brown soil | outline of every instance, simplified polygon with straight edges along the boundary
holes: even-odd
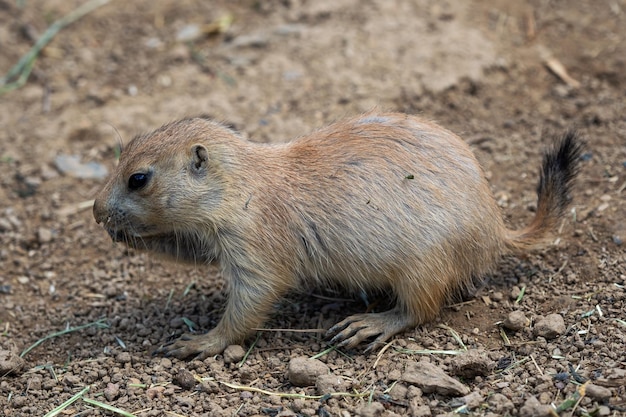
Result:
[[[589,393],[575,406],[574,415],[619,415],[626,410],[626,222],[626,4],[623,0],[560,2],[533,0],[516,1],[358,0],[212,1],[141,0],[109,3],[60,32],[39,57],[25,87],[0,97],[0,348],[19,352],[49,334],[102,319],[108,328],[91,327],[47,340],[25,355],[26,366],[15,375],[0,375],[0,413],[7,416],[43,415],[89,385],[89,397],[141,416],[362,415],[441,415],[454,412],[463,402],[438,393],[427,393],[400,379],[408,363],[424,358],[398,349],[461,349],[449,328],[457,332],[468,349],[478,349],[499,365],[484,375],[455,376],[451,356],[435,354],[426,358],[478,393],[479,402],[470,409],[474,415],[517,415],[530,396],[557,407],[579,390],[578,375],[610,391],[610,397]],[[373,107],[423,114],[462,135],[471,144],[488,174],[503,213],[513,228],[532,219],[538,168],[547,133],[577,127],[589,141],[570,216],[564,221],[555,245],[522,258],[506,258],[472,299],[444,309],[438,321],[402,333],[384,353],[332,352],[320,357],[350,392],[366,392],[366,397],[292,398],[228,388],[224,381],[280,393],[318,394],[316,387],[298,388],[290,384],[286,370],[292,357],[314,355],[330,347],[320,334],[302,330],[325,328],[364,308],[362,301],[322,290],[314,294],[295,294],[282,302],[265,330],[244,345],[253,347],[243,366],[225,363],[222,355],[202,361],[181,361],[151,355],[159,345],[188,331],[187,318],[203,333],[219,319],[224,284],[214,267],[184,267],[115,246],[92,218],[89,203],[101,181],[59,174],[54,165],[56,155],[73,155],[114,168],[117,142],[185,115],[208,114],[228,122],[255,141],[282,141]],[[0,74],[6,73],[51,22],[78,7],[83,1],[0,1]],[[552,313],[563,316],[567,329],[555,339],[536,336],[532,329],[540,318]],[[521,310],[532,324],[517,332],[502,330],[500,324],[513,310]],[[101,408],[79,400],[64,411],[66,415],[111,415]],[[190,41],[177,41],[177,34],[188,25],[199,25],[206,33]],[[561,63],[575,81],[567,82],[546,66],[550,59]],[[235,18],[226,31],[211,31],[210,23]],[[189,385],[180,380],[184,368],[197,379]],[[521,288],[526,288],[520,303],[515,300]],[[573,405],[559,415],[570,415]]]

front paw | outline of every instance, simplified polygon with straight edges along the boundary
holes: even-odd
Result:
[[[202,360],[209,357],[222,353],[228,343],[210,332],[202,335],[192,335],[186,334],[177,339],[162,346],[154,352],[157,354],[162,354],[180,359],[186,359],[193,356],[197,359]]]

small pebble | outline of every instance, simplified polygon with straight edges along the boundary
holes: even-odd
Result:
[[[112,383],[108,383],[106,388],[102,391],[105,397],[108,401],[112,401],[114,400],[119,396],[120,388],[119,384]]]
[[[550,314],[545,317],[537,322],[534,327],[533,331],[536,336],[543,337],[547,339],[553,339],[557,337],[565,332],[566,328],[564,320],[562,316],[558,314]]]
[[[514,409],[514,405],[512,401],[508,397],[500,393],[496,393],[488,398],[488,404],[490,405],[490,409],[499,413],[504,414],[508,414],[507,412]]]
[[[462,398],[463,402],[467,405],[467,408],[471,410],[472,409],[477,408],[484,402],[484,398],[479,391],[474,391],[469,394],[463,397]]]
[[[82,163],[79,156],[73,155],[58,155],[55,159],[55,166],[62,174],[81,179],[103,179],[108,175],[108,171],[105,166],[95,162]]]
[[[463,396],[469,394],[469,388],[457,380],[449,376],[441,369],[432,363],[424,361],[420,361],[408,364],[405,371],[402,376],[402,380],[410,384],[418,386],[424,393],[435,393],[446,396]]]
[[[523,406],[519,409],[519,417],[547,417],[551,416],[551,407],[547,405],[542,404],[536,397],[530,396],[525,402]]]
[[[30,391],[32,390],[37,391],[41,390],[42,385],[42,381],[40,377],[36,375],[29,379],[27,383],[28,389]]]
[[[503,326],[508,329],[514,331],[518,331],[530,325],[530,320],[526,317],[522,311],[516,310],[517,311],[510,312],[506,318],[503,322]]]
[[[82,383],[81,379],[77,376],[72,374],[66,374],[63,379],[63,383],[68,386],[73,387],[77,386],[82,384]]]
[[[382,416],[385,409],[382,403],[377,402],[373,402],[373,403],[365,405],[361,407],[356,410],[356,416],[363,417],[375,417]]]
[[[612,395],[611,390],[607,388],[597,385],[593,384],[589,384],[586,386],[585,393],[586,395],[594,400],[602,402],[610,399]]]
[[[315,384],[318,394],[321,395],[328,394],[332,392],[341,392],[345,391],[346,384],[344,380],[341,376],[330,374],[320,374],[316,379]]]
[[[0,349],[0,375],[19,374],[23,368],[25,364],[25,362],[20,356],[9,350]]]
[[[131,361],[131,356],[129,352],[121,352],[116,356],[117,361],[124,364],[125,363],[130,363]]]
[[[238,345],[230,345],[225,349],[223,353],[224,363],[227,364],[239,362],[243,359],[246,353],[242,346]]]
[[[317,359],[313,359],[306,357],[298,357],[290,360],[288,368],[288,379],[293,385],[302,387],[315,385],[318,375],[329,374],[329,369],[327,365]]]
[[[466,352],[453,358],[451,362],[451,368],[453,373],[464,378],[472,378],[476,376],[485,376],[491,373],[491,371],[495,368],[496,364],[493,360],[490,359],[485,351],[476,349],[471,349]]]
[[[53,236],[51,230],[41,227],[37,230],[37,239],[40,244],[44,244],[49,243],[52,239]]]
[[[521,289],[517,286],[513,286],[509,294],[509,299],[512,300],[516,300],[519,295],[521,291]]]
[[[177,385],[186,390],[192,389],[197,383],[197,382],[192,373],[185,369],[179,369],[173,379],[174,384]]]

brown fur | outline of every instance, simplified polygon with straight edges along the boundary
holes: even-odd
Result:
[[[545,156],[537,215],[529,227],[517,232],[507,230],[482,171],[468,146],[456,135],[434,124],[413,116],[391,113],[369,113],[334,124],[288,143],[272,145],[249,143],[222,125],[202,118],[183,119],[134,139],[122,153],[117,170],[97,196],[93,215],[115,239],[137,248],[167,254],[181,260],[219,263],[231,288],[222,321],[206,335],[183,338],[161,350],[180,358],[196,354],[205,357],[219,353],[228,345],[242,340],[251,329],[261,326],[279,297],[305,284],[338,285],[354,290],[391,289],[397,301],[394,310],[352,316],[330,329],[334,341],[350,347],[376,335],[373,345],[385,341],[396,333],[434,318],[450,293],[471,284],[473,278],[483,276],[504,253],[532,248],[542,241],[562,215],[580,151],[575,135],[560,142],[560,148]],[[145,185],[129,187],[132,174],[147,174]]]

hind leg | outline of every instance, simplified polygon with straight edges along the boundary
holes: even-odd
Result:
[[[425,289],[418,285],[410,285],[419,282],[425,282],[425,280],[405,279],[399,281],[407,284],[395,289],[397,304],[392,310],[380,313],[369,313],[353,315],[345,319],[328,330],[327,336],[332,337],[331,343],[336,343],[341,347],[351,348],[372,337],[377,337],[367,346],[367,351],[374,350],[380,346],[394,335],[404,330],[418,325],[434,318],[445,300],[446,286],[441,283],[446,281],[429,282]]]

